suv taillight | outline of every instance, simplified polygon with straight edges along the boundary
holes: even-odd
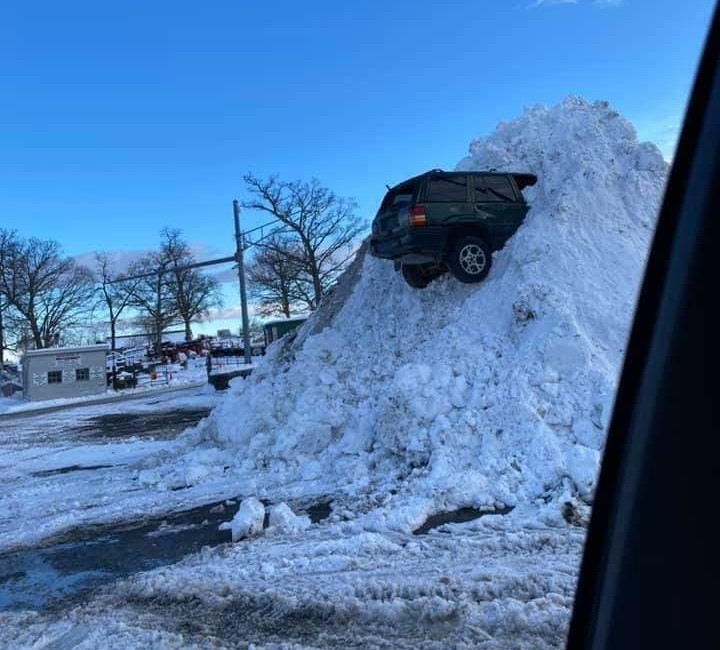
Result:
[[[426,219],[425,208],[422,206],[414,206],[410,208],[408,215],[408,224],[410,227],[425,226],[427,221]]]

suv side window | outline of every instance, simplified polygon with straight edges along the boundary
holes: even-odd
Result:
[[[428,185],[425,201],[430,202],[440,202],[467,203],[467,177],[464,175],[456,176],[434,176],[430,178]]]
[[[475,198],[475,202],[516,202],[515,193],[509,180],[506,176],[474,176]]]

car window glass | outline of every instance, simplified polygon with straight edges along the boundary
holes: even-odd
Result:
[[[512,187],[508,178],[503,176],[476,176],[474,179],[475,193],[475,202],[498,202],[515,201],[514,194]]]
[[[434,177],[430,180],[426,200],[429,202],[466,202],[466,190],[467,180],[465,176],[456,176],[454,177]]]
[[[415,196],[417,184],[415,181],[411,183],[404,183],[387,192],[381,204],[380,211],[386,210],[411,203]]]

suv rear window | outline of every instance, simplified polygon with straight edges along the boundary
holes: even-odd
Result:
[[[516,200],[514,191],[508,178],[504,176],[474,176],[475,198],[475,202],[513,202]]]
[[[467,178],[463,175],[458,176],[435,176],[430,179],[428,186],[427,195],[424,201],[431,202],[444,202],[467,203]]]
[[[414,200],[417,188],[417,181],[413,181],[402,184],[387,192],[381,204],[379,211],[382,212],[399,206],[411,204]]]

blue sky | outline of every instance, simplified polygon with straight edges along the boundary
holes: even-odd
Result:
[[[249,171],[261,176],[276,173],[289,180],[316,177],[339,194],[357,198],[362,219],[370,220],[385,186],[428,168],[453,168],[473,138],[490,132],[500,120],[516,117],[526,105],[556,103],[569,93],[608,101],[635,123],[642,138],[654,140],[670,156],[713,4],[712,0],[539,1],[530,0],[336,1],[166,0],[40,1],[4,3],[0,11],[0,53],[4,94],[0,107],[0,226],[57,240],[73,255],[95,250],[131,250],[155,247],[162,226],[177,226],[210,257],[232,249],[232,198],[243,198],[242,174]],[[247,227],[260,222],[260,216],[243,214]]]

